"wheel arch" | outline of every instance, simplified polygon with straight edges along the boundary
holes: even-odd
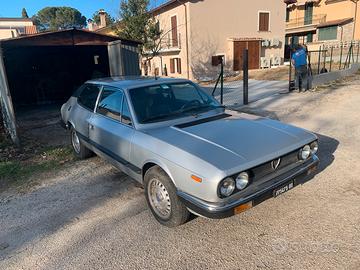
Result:
[[[157,166],[161,169],[168,175],[172,182],[175,186],[176,188],[176,185],[173,176],[168,168],[168,166],[162,162],[157,160],[147,160],[142,167],[142,181],[144,182],[145,173],[151,168],[155,166]]]

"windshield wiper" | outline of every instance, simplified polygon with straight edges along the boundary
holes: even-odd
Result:
[[[196,107],[189,108],[185,110],[182,110],[182,112],[200,111],[201,111],[205,109],[209,109],[214,110],[212,109],[224,108],[225,110],[225,106],[221,105],[216,105],[216,106],[208,104],[209,105],[204,105]]]
[[[176,112],[167,114],[162,114],[151,117],[146,118],[141,122],[145,123],[154,121],[159,120],[170,117],[178,115],[182,113],[183,112],[177,111]]]

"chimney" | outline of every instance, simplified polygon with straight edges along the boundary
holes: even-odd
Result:
[[[92,19],[88,19],[87,23],[88,25],[88,30],[91,31],[95,31],[95,29],[94,24]]]
[[[102,9],[100,9],[99,12],[100,19],[100,23],[99,28],[107,27],[106,26],[106,12]]]

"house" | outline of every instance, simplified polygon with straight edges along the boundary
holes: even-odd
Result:
[[[22,35],[26,35],[33,34],[37,33],[37,29],[32,20],[28,18],[0,18],[0,40],[3,39],[14,38]]]
[[[249,69],[257,69],[263,66],[269,67],[271,62],[277,65],[281,64],[284,51],[285,23],[285,11],[286,5],[280,0],[256,0],[248,1],[230,0],[225,1],[213,0],[181,1],[172,0],[150,11],[158,22],[162,33],[160,50],[143,58],[142,69],[143,74],[188,78],[201,80],[216,77],[219,71],[219,67],[212,65],[219,55],[224,58],[226,72],[239,72],[242,68],[243,49],[248,48],[249,52]]]
[[[360,39],[360,21],[356,19],[358,12],[359,14],[360,2],[358,5],[358,0],[287,0],[283,1],[287,4],[286,17],[286,45],[299,44],[309,44],[314,43],[319,44],[336,41],[348,41]]]

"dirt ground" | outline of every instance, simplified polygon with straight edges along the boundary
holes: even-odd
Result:
[[[0,126],[0,192],[5,189],[17,187],[18,191],[26,189],[38,183],[37,178],[44,178],[45,174],[50,174],[59,169],[63,169],[76,160],[69,145],[69,139],[66,132],[61,126],[59,121],[60,117],[59,113],[60,109],[60,105],[42,105],[42,106],[18,108],[16,114],[21,146],[15,147]]]
[[[0,269],[295,269],[360,269],[360,165],[360,124],[360,75],[352,79],[305,93],[278,94],[251,104],[242,110],[277,119],[311,130],[319,135],[321,164],[318,174],[305,185],[298,187],[275,199],[271,199],[244,213],[227,219],[215,220],[195,218],[186,224],[174,229],[166,228],[157,223],[147,208],[142,189],[132,180],[96,157],[85,161],[79,161],[43,179],[38,179],[39,185],[33,187],[25,194],[18,194],[9,190],[0,194]]]

